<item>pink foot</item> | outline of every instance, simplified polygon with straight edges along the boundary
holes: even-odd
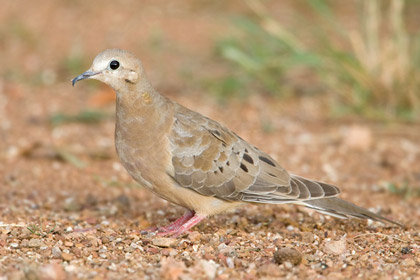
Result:
[[[206,216],[193,213],[193,216],[188,219],[184,218],[184,221],[174,225],[178,220],[166,228],[172,227],[170,228],[172,229],[167,229],[166,231],[162,232],[158,232],[157,235],[162,236],[168,236],[177,237],[182,234],[186,232],[204,219],[206,218]],[[186,215],[182,216],[179,220],[183,218]]]
[[[142,230],[139,232],[144,235],[155,232],[162,232],[162,233],[173,230],[174,228],[178,228],[179,226],[183,224],[187,221],[194,216],[195,212],[188,210],[184,215],[176,220],[170,224],[164,227],[160,227],[152,226],[148,228]]]
[[[179,218],[172,223],[164,227],[159,228],[158,231],[159,232],[167,232],[175,229],[180,227],[181,225],[185,223],[192,218],[195,214],[195,212],[189,210],[189,211]]]

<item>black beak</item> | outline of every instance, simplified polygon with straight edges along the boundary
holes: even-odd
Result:
[[[87,71],[76,77],[72,80],[72,85],[74,86],[76,82],[77,82],[84,79],[91,77],[100,73],[101,72],[94,72],[87,70],[89,71]]]

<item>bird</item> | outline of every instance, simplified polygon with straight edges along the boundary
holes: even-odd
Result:
[[[369,219],[404,226],[399,223],[339,198],[340,189],[336,186],[289,173],[269,155],[246,141],[223,125],[199,113],[189,109],[162,95],[153,88],[147,77],[141,61],[128,51],[117,49],[107,49],[97,55],[89,69],[72,80],[73,87],[78,81],[89,79],[99,80],[114,89],[116,95],[115,147],[122,164],[136,182],[158,196],[187,210],[185,214],[169,225],[155,229],[159,235],[176,237],[188,231],[207,217],[228,211],[247,203],[258,204],[282,204],[289,203],[303,205],[325,214],[344,219],[351,218]]]

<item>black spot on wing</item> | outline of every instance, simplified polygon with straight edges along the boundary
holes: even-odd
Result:
[[[244,153],[243,158],[245,160],[251,164],[254,164],[254,161],[253,160],[248,154]]]
[[[248,168],[242,163],[241,163],[240,167],[243,171],[248,172]]]
[[[272,166],[275,167],[275,163],[269,159],[263,156],[259,156],[259,158],[262,162],[263,161]]]

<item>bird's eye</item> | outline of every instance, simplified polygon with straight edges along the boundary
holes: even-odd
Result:
[[[118,61],[114,60],[112,62],[111,60],[109,67],[113,70],[115,70],[119,68],[120,64]]]

